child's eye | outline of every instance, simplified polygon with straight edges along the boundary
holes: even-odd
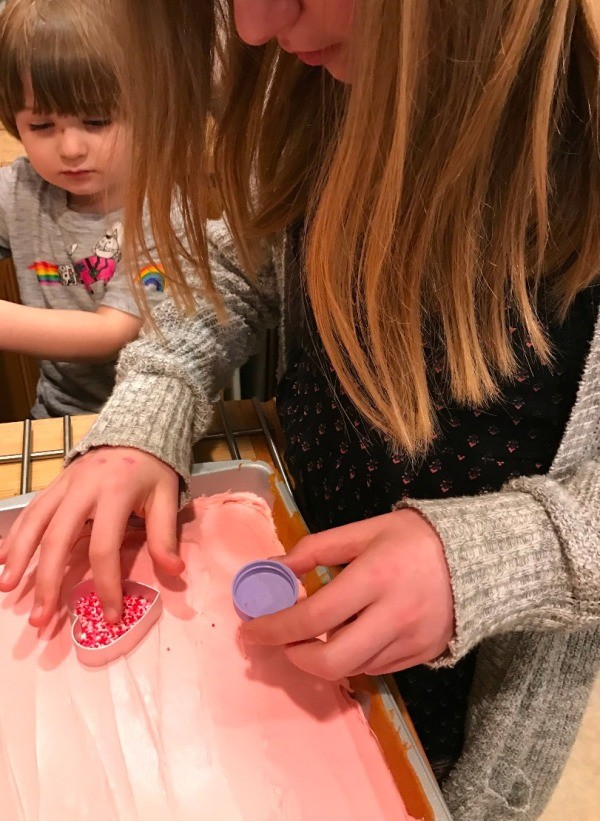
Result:
[[[51,128],[53,124],[48,122],[49,123],[31,123],[30,126],[30,130],[33,131],[39,131],[46,130]]]
[[[90,119],[84,120],[84,126],[91,128],[103,128],[108,127],[111,123],[111,118],[99,118],[97,119]]]

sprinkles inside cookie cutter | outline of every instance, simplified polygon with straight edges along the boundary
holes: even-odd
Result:
[[[91,667],[98,667],[103,666],[120,657],[128,654],[139,644],[159,618],[162,612],[162,600],[159,590],[148,585],[129,579],[122,581],[123,594],[144,598],[150,605],[140,618],[124,633],[106,645],[98,647],[90,647],[81,643],[82,627],[80,618],[76,611],[77,605],[80,600],[88,595],[96,593],[95,585],[92,578],[77,584],[70,592],[67,599],[67,609],[71,623],[71,634],[77,657],[82,664]]]

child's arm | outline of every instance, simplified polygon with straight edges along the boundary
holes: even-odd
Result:
[[[179,492],[189,484],[193,442],[205,431],[212,416],[211,402],[217,391],[258,347],[263,328],[276,325],[280,300],[273,267],[268,265],[250,282],[236,264],[232,240],[223,224],[208,226],[213,277],[227,316],[222,322],[217,319],[213,304],[198,289],[194,314],[186,316],[168,297],[152,313],[158,332],[149,329],[124,349],[119,361],[117,385],[94,428],[78,446],[78,453],[93,452],[78,460],[28,506],[0,544],[0,563],[5,562],[0,588],[4,592],[17,586],[39,544],[41,569],[36,576],[36,605],[30,619],[37,627],[48,622],[56,608],[67,554],[87,518],[93,517],[95,522],[89,550],[93,573],[103,606],[120,613],[121,601],[119,550],[130,512],[145,516],[149,552],[162,570],[177,573],[182,569],[176,555],[176,518]]]
[[[141,320],[132,314],[101,305],[95,312],[39,308],[21,305],[0,300],[0,349],[32,356],[37,358],[61,361],[102,361],[114,358],[122,347],[137,336],[141,326]]]

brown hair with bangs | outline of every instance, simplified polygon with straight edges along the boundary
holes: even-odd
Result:
[[[9,133],[18,138],[14,116],[25,107],[25,83],[31,81],[35,113],[103,117],[114,116],[120,109],[120,89],[116,70],[119,41],[114,32],[110,3],[105,0],[8,0],[0,15],[0,119]]]
[[[480,406],[497,393],[499,379],[514,374],[516,366],[510,331],[511,313],[520,319],[540,359],[550,361],[552,353],[536,311],[536,292],[544,279],[553,293],[557,316],[564,316],[576,293],[598,278],[600,269],[599,4],[596,0],[359,0],[355,5],[352,85],[343,88],[320,70],[301,65],[273,44],[248,49],[236,36],[230,0],[219,26],[223,62],[216,73],[224,84],[223,103],[216,133],[216,169],[226,216],[246,266],[256,267],[262,243],[300,217],[306,218],[305,277],[319,332],[343,387],[360,412],[408,454],[421,452],[435,436],[435,414],[428,384],[424,345],[433,332],[445,354],[447,383],[455,399]],[[217,0],[152,0],[153,15],[142,0],[124,0],[132,36],[125,87],[136,132],[136,149],[146,175],[137,175],[130,218],[139,225],[144,192],[158,184],[167,190],[178,185],[190,224],[190,255],[207,270],[203,228],[206,212],[196,170],[205,163],[203,114],[207,111],[214,35],[201,23],[222,7]],[[143,56],[161,78],[152,91],[152,119],[178,124],[167,144],[156,142],[148,105],[138,94],[143,84]],[[177,244],[165,203],[149,202],[159,254]],[[173,9],[191,22],[174,36],[163,24]],[[190,294],[182,278],[175,289],[187,301]]]

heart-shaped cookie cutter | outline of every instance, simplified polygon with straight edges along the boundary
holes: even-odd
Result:
[[[92,578],[77,584],[70,592],[67,599],[68,613],[72,623],[71,628],[71,634],[77,657],[82,664],[92,667],[103,666],[116,659],[129,653],[138,645],[158,619],[162,612],[162,600],[159,590],[143,583],[128,579],[122,581],[122,589],[124,594],[142,597],[149,603],[149,607],[139,620],[132,625],[126,632],[107,645],[99,647],[88,647],[80,643],[82,629],[80,619],[76,612],[76,607],[80,599],[97,592]]]

